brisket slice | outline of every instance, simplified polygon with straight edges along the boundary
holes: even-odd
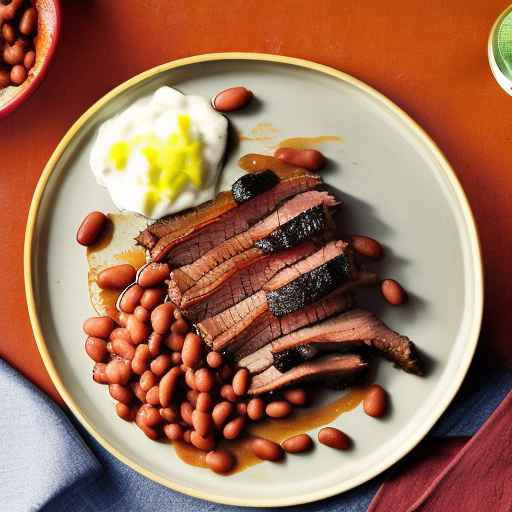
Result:
[[[335,241],[327,244],[321,249],[309,257],[295,264],[276,275],[271,281],[264,286],[269,310],[276,316],[282,316],[311,304],[343,285],[351,282],[357,275],[348,246],[345,242]]]
[[[199,331],[207,343],[211,345],[216,350],[227,350],[235,354],[235,360],[241,360],[272,340],[306,326],[322,320],[347,309],[351,306],[352,300],[350,296],[344,294],[344,290],[340,289],[315,304],[277,319],[267,309],[264,293],[256,294],[241,302],[242,306],[241,311],[242,315],[239,321],[233,322],[225,312],[205,320],[197,325]],[[248,313],[244,318],[243,313],[247,306]]]
[[[236,267],[232,267],[232,272],[223,272],[223,267],[227,266],[231,259],[219,266],[184,293],[181,299],[181,311],[189,320],[196,322],[219,313],[259,291],[265,283],[269,280],[278,272],[287,266],[307,256],[315,251],[315,245],[311,242],[307,242],[296,247],[271,255],[262,255],[249,266],[243,264],[252,258],[245,253],[254,253],[257,249],[253,248],[234,257],[237,261]],[[210,274],[216,274],[216,278],[212,280]],[[210,283],[205,285],[207,276]]]
[[[173,271],[170,278],[169,289],[169,297],[180,309],[185,309],[206,299],[236,273],[263,259],[265,255],[291,248],[320,235],[331,226],[330,215],[322,203],[296,216],[271,233],[270,236],[258,241],[264,242],[265,251],[257,247],[252,247],[232,256],[201,275],[195,269],[201,266],[200,262]],[[222,258],[211,251],[204,258],[202,269],[207,270],[204,266],[211,264],[211,256],[215,256],[217,262]],[[237,246],[239,241],[233,241],[228,241],[231,246]],[[242,239],[244,233],[235,238]],[[271,242],[265,243],[275,235]],[[309,255],[304,252],[303,257]]]
[[[246,174],[244,175],[234,182],[231,188],[233,199],[239,204],[254,198],[258,195],[268,191],[279,183],[279,177],[271,170],[267,169],[260,172]]]
[[[174,267],[189,264],[224,241],[242,232],[277,208],[283,201],[299,193],[318,187],[322,182],[320,177],[306,171],[299,169],[279,176],[281,180],[276,186],[252,199],[239,205],[234,200],[231,192],[221,192],[215,200],[203,204],[185,213],[167,217],[151,225],[137,237],[137,242],[150,250],[152,259],[157,262],[167,258]]]
[[[193,286],[202,278],[226,261],[231,259],[231,268],[236,268],[236,262],[233,257],[253,247],[255,242],[264,238],[281,226],[297,216],[304,215],[305,211],[318,206],[322,208],[332,207],[336,204],[335,198],[325,191],[308,191],[297,195],[283,204],[276,210],[268,216],[247,230],[235,236],[224,241],[190,264],[181,267],[171,272],[169,287],[169,295],[175,304],[180,306],[183,293]],[[253,258],[244,264],[245,267],[263,254],[259,249],[247,254]]]
[[[402,336],[388,328],[383,322],[370,312],[359,309],[355,309],[315,325],[301,329],[272,341],[272,353],[275,355],[307,346],[320,351],[336,351],[349,349],[355,345],[366,345],[372,347],[406,371],[413,374],[422,375],[422,370],[417,351],[415,345],[408,337]]]
[[[341,377],[352,378],[366,369],[367,364],[360,355],[354,354],[347,354],[341,355],[331,354],[309,362],[305,362],[283,373],[273,366],[270,367],[261,373],[253,377],[248,393],[252,395],[259,395],[291,385],[319,379],[327,379],[333,377]]]

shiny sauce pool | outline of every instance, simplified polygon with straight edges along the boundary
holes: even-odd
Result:
[[[297,409],[295,413],[288,418],[282,419],[268,419],[248,427],[248,435],[236,441],[222,441],[218,447],[229,451],[235,456],[237,463],[232,473],[237,473],[257,464],[263,462],[251,453],[249,445],[252,436],[262,437],[280,443],[290,437],[307,432],[330,423],[341,415],[354,409],[363,401],[367,391],[367,387],[354,387],[335,400],[323,406]],[[173,445],[178,456],[185,463],[200,467],[207,467],[205,459],[207,453],[183,442],[175,442]]]

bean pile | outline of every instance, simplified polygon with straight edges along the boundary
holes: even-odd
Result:
[[[26,80],[29,70],[35,65],[36,53],[34,45],[34,39],[37,29],[37,12],[31,1],[25,0],[0,0],[0,89],[12,85],[20,85]]]
[[[119,317],[117,323],[109,317],[91,317],[82,324],[86,335],[85,350],[94,363],[93,378],[97,383],[108,385],[109,393],[116,402],[116,413],[122,420],[133,421],[150,438],[154,440],[166,437],[172,441],[183,441],[209,453],[206,462],[212,470],[222,473],[230,471],[236,462],[230,453],[215,449],[221,439],[234,440],[240,436],[248,423],[259,421],[267,417],[282,418],[289,416],[295,408],[307,405],[307,396],[302,388],[287,389],[278,399],[251,398],[246,394],[250,384],[249,372],[230,363],[224,355],[209,350],[172,303],[166,301],[166,283],[170,269],[166,263],[150,263],[137,273],[133,266],[125,264],[107,268],[98,274],[97,283],[101,288],[123,290],[118,300]],[[257,438],[250,444],[255,454],[264,460],[279,460],[283,455],[282,447],[272,441]],[[291,453],[296,453],[301,446],[300,440],[289,443]],[[301,451],[309,449],[305,444]]]

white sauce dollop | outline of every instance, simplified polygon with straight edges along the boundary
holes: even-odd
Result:
[[[172,88],[166,86],[158,89],[148,98],[141,99],[127,109],[101,125],[90,155],[90,165],[98,184],[107,188],[115,205],[120,209],[138,213],[153,219],[157,219],[169,214],[197,205],[213,198],[216,192],[216,186],[226,145],[228,124],[227,119],[212,108],[208,100],[200,96],[185,95]],[[202,181],[199,189],[189,180],[174,197],[169,197],[164,194],[157,194],[157,199],[148,207],[147,194],[151,187],[150,178],[151,165],[143,150],[143,144],[132,144],[128,155],[121,168],[112,163],[111,149],[114,144],[150,135],[162,141],[167,141],[170,135],[179,131],[179,119],[185,116],[189,122],[188,133],[192,141],[199,141],[202,166]]]

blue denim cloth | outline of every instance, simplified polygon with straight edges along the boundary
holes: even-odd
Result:
[[[1,487],[0,510],[7,512],[20,512],[40,510],[47,512],[122,512],[176,511],[185,512],[253,510],[262,510],[219,505],[186,496],[170,490],[141,476],[117,460],[97,444],[77,423],[4,361],[0,360],[0,395],[3,407],[0,417],[0,477]],[[461,391],[448,411],[433,429],[430,435],[441,436],[468,436],[477,431],[512,387],[512,371],[473,368]],[[340,511],[365,512],[385,474],[349,492],[317,503],[285,509],[318,512]]]

